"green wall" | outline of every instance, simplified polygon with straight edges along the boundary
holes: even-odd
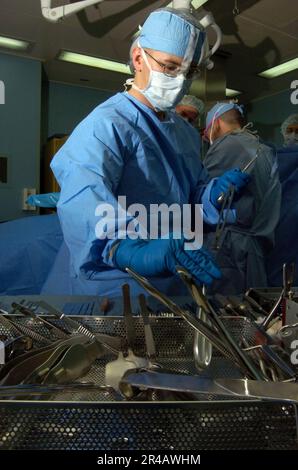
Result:
[[[94,108],[113,95],[107,92],[89,88],[69,85],[54,82],[50,82],[48,89],[48,138],[56,134],[69,134],[81,120],[85,118]]]
[[[298,113],[298,105],[291,104],[291,95],[294,90],[288,89],[268,97],[252,101],[249,106],[248,120],[253,122],[255,127],[259,131],[259,135],[265,140],[280,146],[283,144],[283,139],[280,131],[280,127],[283,121],[291,114]]]
[[[0,222],[39,213],[22,211],[22,204],[23,188],[36,188],[39,192],[40,180],[40,164],[42,153],[42,146],[48,138],[56,134],[69,134],[79,122],[99,104],[111,96],[111,93],[89,88],[52,82],[48,82],[43,70],[41,62],[6,54],[0,54],[0,81],[5,85],[5,104],[0,104],[0,156],[8,156],[8,184],[0,184]]]
[[[22,190],[26,187],[39,187],[40,143],[41,90],[41,62],[4,54],[0,54],[0,79],[5,85],[5,104],[0,104],[0,155],[8,155],[8,184],[0,184],[0,221],[8,220],[33,214],[22,211]]]

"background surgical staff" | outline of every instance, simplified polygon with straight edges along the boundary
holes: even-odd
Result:
[[[236,104],[223,102],[215,105],[209,112],[207,116],[205,133],[211,144],[204,161],[205,166],[212,177],[217,177],[228,169],[236,166],[242,168],[255,159],[247,171],[252,178],[239,199],[236,194],[232,206],[235,212],[235,221],[228,221],[222,234],[218,249],[214,248],[216,244],[216,232],[211,228],[205,237],[206,245],[210,250],[214,250],[215,258],[222,272],[222,279],[215,282],[212,287],[213,291],[223,294],[237,294],[243,292],[252,287],[267,287],[267,279],[265,261],[265,256],[274,247],[274,233],[279,220],[281,199],[281,189],[278,172],[277,161],[271,148],[261,143],[260,138],[245,125],[242,108]]]
[[[185,95],[176,107],[176,113],[186,120],[195,127],[198,127],[200,121],[200,117],[202,117],[204,113],[205,107],[203,101],[192,95]]]

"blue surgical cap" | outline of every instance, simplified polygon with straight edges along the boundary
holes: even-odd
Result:
[[[219,117],[223,114],[233,109],[239,110],[238,111],[243,115],[243,108],[235,103],[228,103],[220,102],[222,103],[218,103],[211,108],[211,110],[207,113],[206,122],[206,131],[211,125],[213,120],[214,120]]]
[[[204,102],[193,95],[185,95],[179,103],[178,105],[181,106],[188,106],[193,108],[197,110],[199,114],[202,114],[203,113],[205,108],[204,103]]]
[[[191,37],[191,36],[195,31],[198,35],[198,39],[192,60],[197,63],[199,60],[201,55],[201,51],[205,37],[205,33],[199,29],[199,25],[195,26],[189,21],[187,21],[187,16],[177,11],[163,9],[155,11],[149,15],[140,32],[139,41],[141,48],[147,48],[163,52],[180,57],[185,57]]]

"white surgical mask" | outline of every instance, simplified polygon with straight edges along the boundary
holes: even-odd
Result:
[[[143,49],[142,50],[142,55],[150,71],[148,83],[145,89],[141,89],[134,84],[131,86],[143,94],[156,110],[167,111],[176,107],[183,97],[188,91],[192,82],[186,79],[184,75],[180,74],[175,77],[166,76],[164,73],[156,71],[152,69]]]

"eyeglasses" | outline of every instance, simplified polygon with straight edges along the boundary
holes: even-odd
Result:
[[[293,133],[298,134],[298,125],[289,125],[286,130],[287,135],[289,133]]]
[[[181,74],[185,75],[186,80],[187,79],[192,80],[199,77],[200,75],[200,71],[199,67],[195,66],[190,66],[188,70],[186,70],[181,67],[174,64],[165,64],[161,62],[151,55],[148,51],[144,50],[145,54],[149,56],[152,59],[161,67],[162,71],[166,76],[171,77],[176,77]]]

